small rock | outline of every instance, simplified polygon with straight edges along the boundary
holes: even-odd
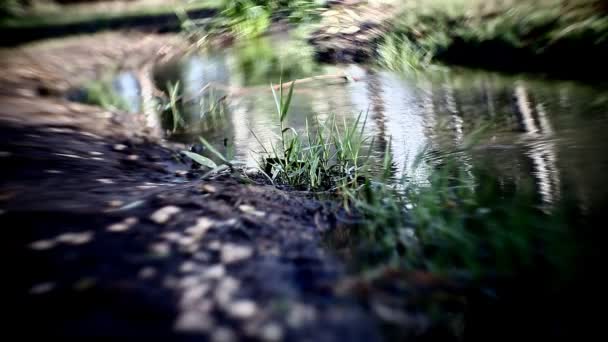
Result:
[[[91,241],[93,237],[93,232],[89,231],[77,233],[66,233],[59,235],[56,239],[56,241],[68,244],[75,245],[80,245],[85,244]]]
[[[213,326],[213,322],[209,316],[210,315],[193,310],[189,310],[180,314],[176,321],[174,325],[174,330],[179,332],[190,333],[204,333],[209,331]]]
[[[128,230],[134,225],[138,223],[138,219],[135,217],[129,217],[120,222],[111,225],[107,227],[107,230],[111,232],[123,232]]]
[[[223,265],[219,264],[215,265],[208,268],[203,272],[201,276],[204,278],[209,279],[218,279],[224,277],[225,273],[225,269]]]
[[[340,30],[340,28],[336,26],[331,26],[333,27],[329,27],[326,32],[329,34],[333,35],[338,33]]]
[[[158,187],[155,185],[140,185],[135,187],[138,189],[143,190],[145,190],[152,189]]]
[[[112,208],[117,208],[123,205],[124,203],[123,201],[119,200],[112,200],[108,202],[108,206]]]
[[[44,171],[45,173],[52,174],[62,174],[63,172],[63,171],[51,169],[48,169]]]
[[[185,247],[193,245],[197,242],[196,241],[194,238],[184,236],[182,237],[176,241],[177,244],[183,247]]]
[[[340,33],[347,34],[352,34],[356,33],[360,31],[360,28],[356,26],[350,26],[346,28],[340,30]]]
[[[283,339],[283,330],[281,326],[279,324],[275,323],[268,323],[262,327],[260,332],[260,336],[263,341],[274,342],[279,341]]]
[[[139,156],[137,155],[133,155],[135,154],[127,156],[127,158],[126,159],[130,161],[135,161],[139,159]]]
[[[89,154],[94,156],[98,156],[103,155],[103,153],[96,151],[90,151]]]
[[[209,290],[209,285],[202,283],[197,283],[196,285],[189,288],[185,290],[180,301],[182,307],[188,307],[192,306],[206,294]]]
[[[184,170],[177,170],[176,172],[175,170],[175,175],[178,176],[182,177],[187,175],[188,173],[188,171]]]
[[[127,146],[123,144],[115,144],[113,147],[114,150],[117,151],[122,151],[128,148],[127,147]]]
[[[287,324],[293,328],[298,329],[308,324],[316,319],[317,315],[314,307],[309,306],[305,304],[298,303],[294,303],[290,308],[289,312],[287,316]]]
[[[265,212],[257,210],[253,206],[247,205],[240,205],[239,208],[240,211],[244,213],[250,214],[258,217],[262,217],[265,216]]]
[[[201,190],[204,192],[209,193],[215,193],[217,192],[217,188],[214,186],[208,184],[204,184],[201,186]]]
[[[221,259],[224,264],[229,264],[241,261],[250,258],[253,254],[253,250],[251,247],[247,246],[229,243],[222,246],[221,251]]]
[[[224,327],[221,327],[216,329],[213,333],[211,337],[211,341],[214,342],[231,342],[236,341],[236,336],[233,331],[229,329]]]
[[[170,248],[169,244],[165,243],[155,243],[150,246],[150,252],[158,256],[163,257],[167,256],[170,252]]]
[[[162,234],[163,238],[167,240],[172,242],[176,242],[180,240],[183,236],[183,235],[177,232],[169,232]]]
[[[231,303],[227,305],[226,309],[229,316],[236,319],[247,319],[251,318],[255,316],[257,312],[257,307],[256,303],[250,300],[239,300]]]
[[[185,261],[187,262],[183,262],[180,267],[180,271],[184,273],[188,273],[194,271],[196,267],[196,265],[195,263],[190,261]]]
[[[207,247],[210,250],[214,251],[218,251],[220,250],[222,246],[220,241],[215,240],[210,242],[209,243]]]
[[[217,303],[227,311],[231,305],[235,293],[238,289],[240,285],[239,281],[231,277],[228,276],[221,279],[218,283],[215,292],[214,297]]]
[[[106,184],[113,184],[114,182],[113,180],[104,178],[99,178],[101,179],[96,179],[99,183]]]
[[[324,17],[335,16],[339,14],[339,12],[335,10],[329,10],[325,11],[320,15]]]
[[[29,248],[35,250],[47,250],[52,248],[56,246],[56,241],[51,239],[47,240],[40,240],[33,242],[29,244]]]
[[[138,276],[142,279],[149,279],[154,277],[157,273],[156,269],[154,267],[148,266],[143,268],[139,271],[139,272]]]
[[[259,170],[256,168],[249,168],[245,170],[245,174],[248,176],[257,176],[255,175],[259,174]]]
[[[174,215],[180,212],[182,210],[178,207],[174,206],[166,206],[160,209],[159,209],[153,213],[150,217],[150,219],[158,224],[164,224]]]
[[[201,217],[199,218],[198,218],[195,225],[187,228],[185,232],[190,235],[194,238],[198,240],[199,240],[203,237],[207,230],[211,228],[216,223],[210,219],[206,217]]]
[[[178,282],[178,287],[182,289],[186,289],[196,287],[199,283],[199,278],[196,276],[187,276],[183,278],[181,278]]]
[[[37,284],[30,288],[29,293],[32,294],[38,295],[50,292],[52,290],[55,288],[55,284],[52,282],[45,282],[43,283]]]

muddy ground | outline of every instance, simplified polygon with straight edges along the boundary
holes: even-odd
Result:
[[[346,275],[342,266],[321,245],[322,234],[336,224],[331,204],[277,190],[252,177],[222,175],[210,180],[199,180],[202,171],[190,171],[190,164],[178,157],[178,150],[141,129],[141,117],[66,101],[61,95],[86,78],[95,77],[112,63],[129,61],[129,39],[138,40],[137,51],[154,51],[145,56],[162,55],[164,37],[101,36],[57,43],[43,43],[3,52],[5,72],[0,80],[2,92],[0,99],[0,220],[2,227],[14,227],[5,236],[10,242],[6,254],[11,262],[6,280],[10,287],[11,327],[24,336],[143,336],[156,338],[209,338],[215,341],[229,341],[238,338],[270,340],[294,339],[305,340],[377,340],[380,334],[361,305],[335,292],[335,284]],[[97,58],[79,58],[94,51]],[[126,63],[139,66],[139,61]]]

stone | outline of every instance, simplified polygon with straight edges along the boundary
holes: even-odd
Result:
[[[138,223],[138,219],[135,217],[129,217],[117,223],[111,225],[107,227],[107,230],[111,232],[123,232],[128,230],[133,226]]]
[[[182,210],[178,207],[174,206],[166,206],[160,209],[159,209],[153,213],[150,217],[151,220],[158,224],[163,224],[167,223],[172,216],[180,212]]]
[[[238,300],[233,302],[232,302],[226,306],[226,311],[229,316],[235,319],[240,319],[242,320],[249,319],[255,316],[258,310],[256,303],[250,300]]]
[[[234,263],[250,258],[253,254],[253,250],[250,246],[239,245],[231,243],[226,243],[228,244],[223,245],[221,249],[221,261],[226,264]]]

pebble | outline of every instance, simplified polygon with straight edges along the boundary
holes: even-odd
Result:
[[[55,288],[55,284],[52,282],[46,282],[38,284],[37,284],[31,287],[29,291],[30,294],[34,294],[38,295],[50,292],[52,290]]]
[[[113,147],[114,150],[117,151],[122,151],[128,148],[127,147],[127,146],[123,144],[115,144]]]
[[[250,258],[253,254],[253,250],[251,247],[229,243],[226,244],[221,247],[221,261],[226,264],[229,264],[241,261]]]
[[[52,248],[56,246],[56,241],[51,239],[49,240],[40,240],[33,242],[29,244],[29,248],[35,250],[47,250]]]
[[[217,188],[214,186],[207,184],[205,184],[201,186],[201,190],[204,192],[211,193],[215,193],[217,192]]]
[[[89,242],[93,239],[93,232],[89,231],[77,233],[66,233],[59,235],[56,239],[56,241],[61,242],[68,244],[75,245],[80,245],[85,244]]]
[[[213,342],[229,342],[236,341],[236,337],[234,333],[229,329],[224,327],[216,328],[212,335],[211,340]]]
[[[163,257],[169,255],[170,251],[170,247],[169,244],[165,243],[155,243],[150,246],[150,251],[155,255]]]
[[[275,323],[268,323],[262,327],[260,332],[260,336],[263,341],[273,342],[280,341],[283,339],[283,335],[284,335],[282,327],[279,324]]]
[[[141,279],[148,279],[152,278],[157,275],[157,271],[154,267],[148,266],[141,269],[138,274]]]
[[[153,213],[150,217],[151,220],[158,224],[164,224],[174,215],[180,212],[182,210],[178,207],[174,206],[166,206],[160,209],[159,209]]]
[[[108,202],[108,206],[113,208],[117,208],[123,205],[124,203],[123,201],[119,200],[112,200]]]
[[[232,302],[226,306],[226,310],[228,315],[233,318],[242,320],[251,318],[255,316],[258,311],[256,303],[250,300],[239,300]]]
[[[215,223],[214,221],[206,217],[199,217],[197,220],[195,225],[190,227],[186,228],[185,232],[190,235],[194,238],[198,240],[200,240],[204,235]]]
[[[180,314],[174,324],[174,330],[179,332],[190,333],[204,333],[209,331],[213,326],[213,322],[209,315],[193,310],[188,310]]]
[[[225,274],[226,272],[224,266],[220,264],[216,265],[215,265],[208,268],[202,273],[202,277],[208,279],[217,279],[222,278]]]
[[[111,232],[123,232],[128,230],[134,225],[138,223],[138,219],[135,217],[129,217],[117,223],[111,225],[107,227],[107,230]]]
[[[239,208],[240,211],[244,213],[250,214],[258,217],[262,217],[266,215],[266,213],[262,211],[256,210],[256,208],[252,206],[248,205],[240,205]]]

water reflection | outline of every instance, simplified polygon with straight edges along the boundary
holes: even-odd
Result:
[[[603,151],[608,147],[602,131],[608,127],[606,107],[591,99],[606,98],[607,91],[565,82],[547,82],[506,77],[488,73],[453,70],[421,79],[409,79],[387,72],[370,71],[357,65],[325,66],[314,64],[312,57],[300,52],[285,60],[272,56],[264,44],[262,53],[257,53],[249,46],[242,57],[237,48],[224,54],[191,55],[176,65],[166,67],[162,80],[181,81],[185,96],[194,99],[185,110],[190,118],[202,121],[189,126],[187,131],[172,135],[172,140],[193,141],[199,134],[215,142],[221,149],[225,139],[234,146],[237,158],[256,166],[257,151],[270,147],[278,132],[276,111],[269,85],[279,80],[275,68],[282,68],[293,79],[312,76],[344,73],[355,77],[356,81],[347,83],[324,81],[305,82],[297,86],[287,124],[302,132],[307,122],[311,125],[335,115],[337,122],[353,122],[361,112],[367,116],[367,132],[369,141],[374,141],[373,156],[379,163],[389,143],[394,160],[394,177],[405,175],[423,183],[445,153],[452,153],[464,174],[474,183],[476,168],[492,169],[501,184],[524,184],[531,180],[535,185],[539,199],[548,208],[566,195],[587,203],[604,199],[607,192],[600,174],[608,169],[608,159]],[[222,95],[229,95],[218,125],[204,124],[210,119],[201,113]],[[461,151],[459,147],[481,126],[486,127],[474,149]],[[423,150],[431,151],[433,157],[416,166],[415,157]],[[257,57],[266,59],[260,65],[265,69],[257,72],[253,61]],[[210,84],[220,85],[200,93],[201,89]]]
[[[537,180],[538,190],[543,202],[550,205],[559,199],[559,175],[557,167],[557,158],[554,143],[549,139],[553,132],[549,119],[542,103],[538,102],[535,107],[529,97],[524,82],[518,81],[515,86],[514,92],[521,123],[521,127],[526,138],[532,141],[526,144],[529,148],[527,153],[533,164],[533,174]]]

